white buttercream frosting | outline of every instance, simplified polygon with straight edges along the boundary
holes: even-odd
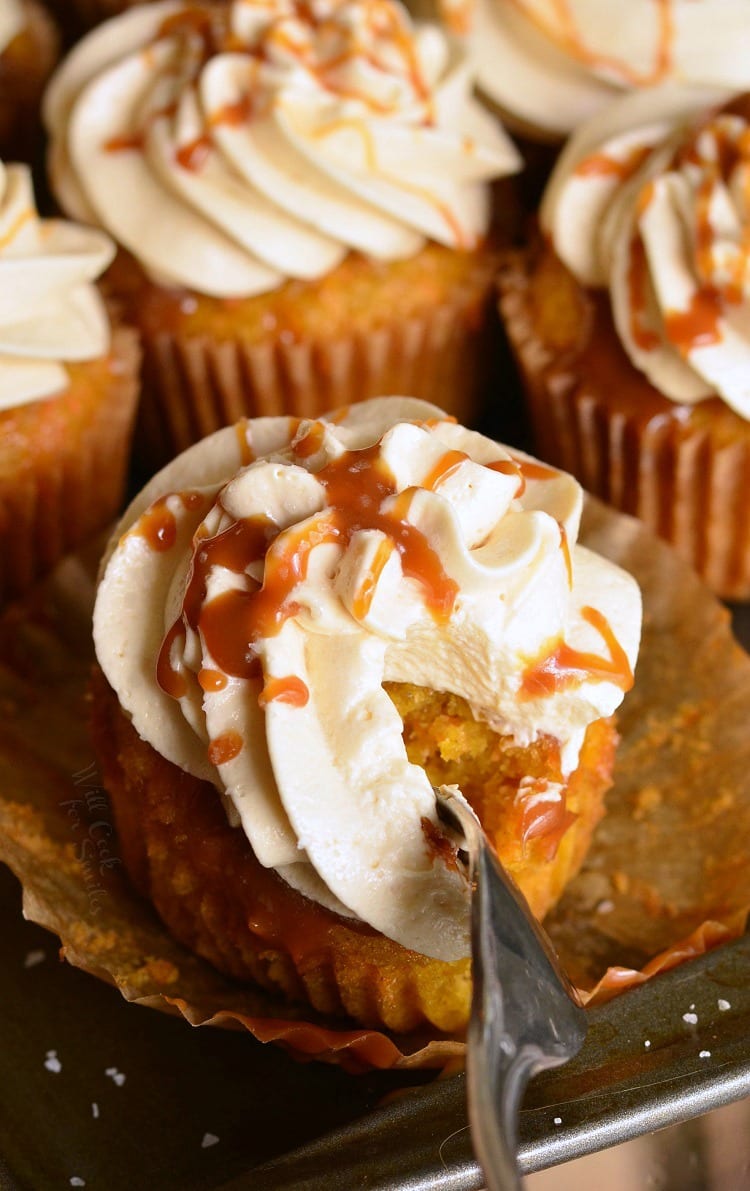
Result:
[[[60,220],[39,219],[36,209],[30,171],[26,165],[0,165],[0,410],[50,396],[66,388],[69,379],[64,363],[101,357],[108,349],[110,333],[109,320],[102,300],[92,281],[101,274],[114,256],[114,245],[104,233]]]
[[[744,89],[750,86],[749,25],[750,8],[745,0],[465,0],[442,0],[446,21],[468,28],[473,66],[481,89],[527,129],[552,137],[564,136],[623,92],[674,80],[689,85]]]
[[[477,715],[525,744],[545,733],[559,739],[564,770],[572,771],[588,723],[613,712],[630,682],[640,631],[640,596],[632,577],[576,544],[582,494],[577,482],[447,420],[441,410],[415,399],[382,397],[317,423],[285,417],[255,419],[220,431],[181,455],[152,480],[127,512],[109,546],[95,608],[94,632],[98,661],[139,734],[166,758],[220,790],[232,823],[245,832],[259,860],[308,896],[342,914],[356,916],[409,948],[448,960],[469,954],[468,891],[463,873],[440,858],[428,837],[437,826],[434,795],[424,770],[407,761],[400,718],[382,683],[401,680],[463,696]]]
[[[22,29],[24,24],[23,11],[19,0],[0,0],[0,54]]]
[[[428,239],[462,250],[476,246],[487,230],[490,216],[489,180],[517,170],[520,160],[510,141],[474,100],[466,63],[436,26],[415,25],[396,0],[239,0],[225,4],[187,4],[170,1],[132,9],[96,29],[75,48],[53,78],[45,99],[45,119],[52,137],[51,174],[58,197],[70,214],[101,224],[138,259],[154,279],[223,298],[270,291],[288,278],[315,279],[332,270],[351,249],[385,261],[414,255]]]
[[[697,99],[694,90],[672,85],[623,98],[579,129],[567,146],[550,181],[541,209],[541,221],[559,256],[584,285],[608,287],[618,335],[631,360],[664,396],[681,403],[693,403],[718,394],[737,414],[750,419],[750,103],[723,107],[727,92],[707,92]]]

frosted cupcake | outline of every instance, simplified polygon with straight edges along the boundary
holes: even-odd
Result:
[[[43,89],[59,56],[58,35],[52,20],[42,5],[35,0],[0,0],[0,158],[31,161],[39,147],[41,127],[39,110]]]
[[[328,1012],[403,1031],[425,1024],[451,1033],[465,1028],[469,1006],[469,888],[454,844],[437,819],[432,783],[458,782],[538,915],[547,911],[583,860],[610,781],[616,737],[611,717],[631,684],[640,628],[640,597],[636,583],[616,566],[576,545],[582,491],[572,479],[447,420],[439,409],[409,398],[363,402],[322,422],[279,417],[250,420],[217,432],[167,465],[130,507],[111,542],[97,597],[93,632],[101,670],[93,699],[94,737],[129,873],[175,935],[222,970]]]
[[[603,0],[493,0],[444,0],[444,10],[453,27],[468,27],[472,61],[481,90],[496,103],[513,127],[528,137],[558,141],[624,92],[674,81],[699,87],[707,85],[736,90],[750,87],[750,60],[747,53],[748,7],[746,0],[627,0],[626,4]]]
[[[543,456],[574,472],[585,486],[619,508],[640,517],[693,564],[719,594],[732,599],[750,598],[750,533],[746,511],[750,453],[749,229],[750,107],[747,98],[726,104],[724,92],[702,95],[674,86],[623,98],[580,129],[566,148],[552,177],[540,213],[546,240],[510,261],[501,278],[502,307],[525,381],[538,449]]]
[[[93,283],[113,257],[114,247],[104,233],[60,221],[38,219],[28,166],[0,164],[0,601],[20,594],[64,554],[115,517],[122,500],[136,400],[138,357],[132,333],[119,330],[112,334],[104,303]]]
[[[382,391],[409,391],[455,408],[458,393],[470,413],[483,337],[489,324],[488,297],[494,263],[490,181],[517,168],[517,152],[472,98],[468,70],[436,27],[414,25],[396,0],[287,5],[275,0],[271,5],[162,3],[138,8],[98,28],[71,53],[49,88],[44,110],[52,138],[52,181],[65,210],[106,228],[123,249],[108,281],[143,334],[146,438],[155,455],[163,457],[243,415],[289,412],[307,415]]]

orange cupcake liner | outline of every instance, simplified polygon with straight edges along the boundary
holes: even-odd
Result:
[[[206,337],[188,337],[167,331],[143,334],[143,400],[138,435],[139,450],[152,468],[160,465],[202,437],[244,417],[286,414],[302,417],[318,417],[329,409],[379,395],[402,394],[424,398],[466,421],[476,409],[485,373],[483,359],[489,320],[478,316],[481,305],[475,291],[404,322],[330,341],[278,342],[250,345],[236,339],[219,342]]]
[[[137,403],[139,355],[135,333],[121,327],[114,332],[110,354],[106,359],[69,366],[70,386],[62,394],[0,413],[0,603],[20,595],[67,553],[110,522],[118,511],[123,500],[129,461],[129,450]]]
[[[523,383],[537,454],[576,476],[585,488],[617,509],[637,517],[676,549],[722,599],[741,601],[750,599],[750,520],[746,515],[747,493],[750,489],[750,427],[715,399],[695,407],[682,406],[659,396],[643,378],[643,404],[625,395],[625,380],[632,391],[635,372],[620,348],[623,392],[586,375],[585,360],[579,369],[579,344],[561,352],[548,344],[538,330],[529,293],[530,261],[520,252],[509,258],[500,276],[500,310]],[[583,335],[588,344],[598,342],[601,311],[593,315]],[[615,344],[605,342],[604,349],[609,352]]]

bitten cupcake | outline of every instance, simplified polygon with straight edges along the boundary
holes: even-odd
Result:
[[[39,110],[44,87],[59,57],[58,33],[51,18],[38,0],[0,0],[0,158],[31,161],[40,146],[41,122]]]
[[[472,98],[470,76],[437,27],[414,25],[396,0],[288,4],[277,0],[267,5],[164,3],[142,7],[98,28],[73,51],[48,90],[45,109],[52,138],[52,185],[66,210],[106,228],[123,248],[107,282],[142,333],[144,348],[144,425],[151,454],[162,458],[241,416],[287,412],[305,415],[384,391],[410,391],[453,409],[459,392],[467,417],[476,393],[482,342],[491,319],[489,297],[496,258],[491,233],[491,179],[515,170],[519,158],[508,140]]]
[[[499,108],[512,128],[533,139],[559,141],[624,92],[674,81],[698,87],[708,85],[738,90],[750,87],[750,61],[747,54],[748,0],[628,0],[624,3],[595,0],[441,0],[446,20],[455,28],[468,29],[470,52],[479,87]]]
[[[746,514],[750,453],[750,291],[749,254],[750,100],[727,101],[724,92],[703,95],[674,86],[623,98],[580,129],[568,145],[551,180],[540,212],[545,241],[510,259],[501,277],[502,308],[524,379],[538,448],[542,456],[574,472],[586,487],[620,509],[639,516],[695,566],[719,595],[740,601],[750,597],[750,531]]]
[[[537,914],[547,911],[583,860],[610,781],[616,737],[611,717],[631,683],[640,631],[640,593],[630,575],[576,544],[582,492],[573,479],[465,429],[420,400],[392,398],[363,402],[319,422],[280,416],[239,422],[187,450],[153,479],[127,512],[110,543],[96,601],[93,632],[100,667],[93,698],[94,736],[128,871],[176,937],[224,971],[321,1010],[402,1031],[425,1025],[452,1033],[466,1027],[470,1000],[469,890],[455,845],[437,818],[433,783],[459,783]]]
[[[29,170],[25,165],[0,165],[0,601],[20,594],[66,552],[112,520],[121,506],[137,392],[138,356],[133,332],[112,331],[104,303],[93,283],[112,258],[115,248],[104,233],[61,221],[38,218]]]

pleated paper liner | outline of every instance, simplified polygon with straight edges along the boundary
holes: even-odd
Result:
[[[750,836],[750,735],[750,659],[732,638],[727,613],[686,565],[634,521],[589,502],[582,540],[635,573],[645,598],[644,640],[634,686],[620,714],[621,743],[614,787],[586,863],[547,924],[567,970],[579,987],[591,990],[611,968],[599,997],[689,956],[741,933],[750,898],[747,840]],[[443,1066],[455,1063],[464,1049],[460,1039],[390,1035],[314,1014],[227,979],[175,943],[148,906],[133,893],[123,875],[107,800],[99,783],[86,730],[85,692],[91,660],[89,616],[97,557],[69,559],[50,582],[21,607],[9,610],[0,622],[0,856],[23,882],[25,914],[59,935],[67,960],[118,987],[127,999],[184,1016],[190,1022],[244,1028],[262,1040],[280,1043],[297,1056],[339,1063],[354,1071],[369,1067]]]
[[[206,336],[189,337],[171,330],[153,331],[143,327],[143,401],[138,437],[138,452],[152,470],[204,436],[243,417],[285,414],[315,418],[328,410],[385,393],[407,394],[429,400],[466,422],[475,414],[489,365],[492,332],[497,330],[497,319],[488,287],[463,290],[453,299],[414,317],[394,321],[367,332],[356,331],[333,339],[304,339],[287,343],[282,337],[252,345],[239,338],[219,341]]]
[[[60,395],[0,412],[0,602],[21,595],[41,576],[48,572],[66,553],[86,541],[95,532],[111,522],[122,506],[129,462],[131,438],[138,397],[139,354],[135,333],[120,327],[114,333],[109,355],[99,360],[69,365],[70,387]]]
[[[747,515],[747,494],[750,489],[750,425],[715,398],[692,407],[676,404],[661,396],[630,363],[616,336],[605,295],[586,294],[548,253],[534,249],[509,255],[500,274],[500,308],[521,375],[534,435],[534,449],[541,457],[576,475],[585,488],[620,510],[638,517],[693,565],[715,592],[727,600],[750,600],[750,519]]]

